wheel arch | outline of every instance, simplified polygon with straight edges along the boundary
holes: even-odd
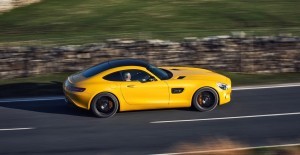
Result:
[[[102,92],[96,93],[92,96],[94,97],[91,97],[91,98],[88,105],[88,110],[90,110],[91,105],[96,96],[102,93],[107,93],[112,95],[117,99],[118,103],[118,108],[117,112],[119,112],[121,106],[119,98],[113,93],[109,91],[104,91]]]
[[[193,106],[193,102],[194,98],[195,95],[198,90],[207,88],[210,89],[214,90],[215,92],[218,96],[218,105],[220,105],[220,95],[218,91],[214,88],[210,86],[204,86],[202,87],[201,87],[194,91],[193,96],[192,94],[191,104],[191,108]]]

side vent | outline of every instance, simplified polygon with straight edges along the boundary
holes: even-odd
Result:
[[[183,92],[184,90],[184,88],[171,88],[172,95],[173,94],[179,94]]]
[[[185,76],[180,76],[176,79],[181,79],[185,78]]]

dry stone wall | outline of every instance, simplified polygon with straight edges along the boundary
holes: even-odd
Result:
[[[49,47],[37,46],[7,47],[0,47],[0,79],[16,77],[24,77],[39,74],[71,72],[79,71],[83,69],[101,62],[113,59],[122,58],[136,58],[145,60],[159,66],[192,66],[215,70],[220,70],[234,72],[259,73],[300,72],[300,41],[299,37],[264,37],[236,38],[229,36],[216,36],[218,37],[200,38],[186,38],[180,42],[176,42],[161,40],[129,40],[111,39],[101,43]]]

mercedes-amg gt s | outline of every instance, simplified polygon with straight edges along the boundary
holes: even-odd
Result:
[[[198,68],[184,67],[156,67],[142,60],[130,59],[118,59],[104,62],[75,74],[68,77],[63,86],[64,91],[67,102],[72,103],[78,107],[90,110],[98,117],[108,117],[112,116],[118,111],[146,110],[151,109],[172,108],[189,107],[193,106],[200,111],[208,111],[212,110],[218,106],[229,102],[231,98],[231,80],[224,76],[208,70]]]

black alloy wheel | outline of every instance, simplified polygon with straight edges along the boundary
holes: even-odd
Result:
[[[91,105],[91,109],[95,116],[98,117],[105,118],[113,116],[117,112],[119,107],[119,103],[117,99],[113,94],[107,93],[101,93],[97,95],[96,95],[93,100]]]
[[[194,94],[192,103],[195,108],[200,111],[210,111],[216,108],[219,102],[219,98],[218,94],[214,89],[206,87],[207,88],[202,88],[196,91],[196,93]]]

